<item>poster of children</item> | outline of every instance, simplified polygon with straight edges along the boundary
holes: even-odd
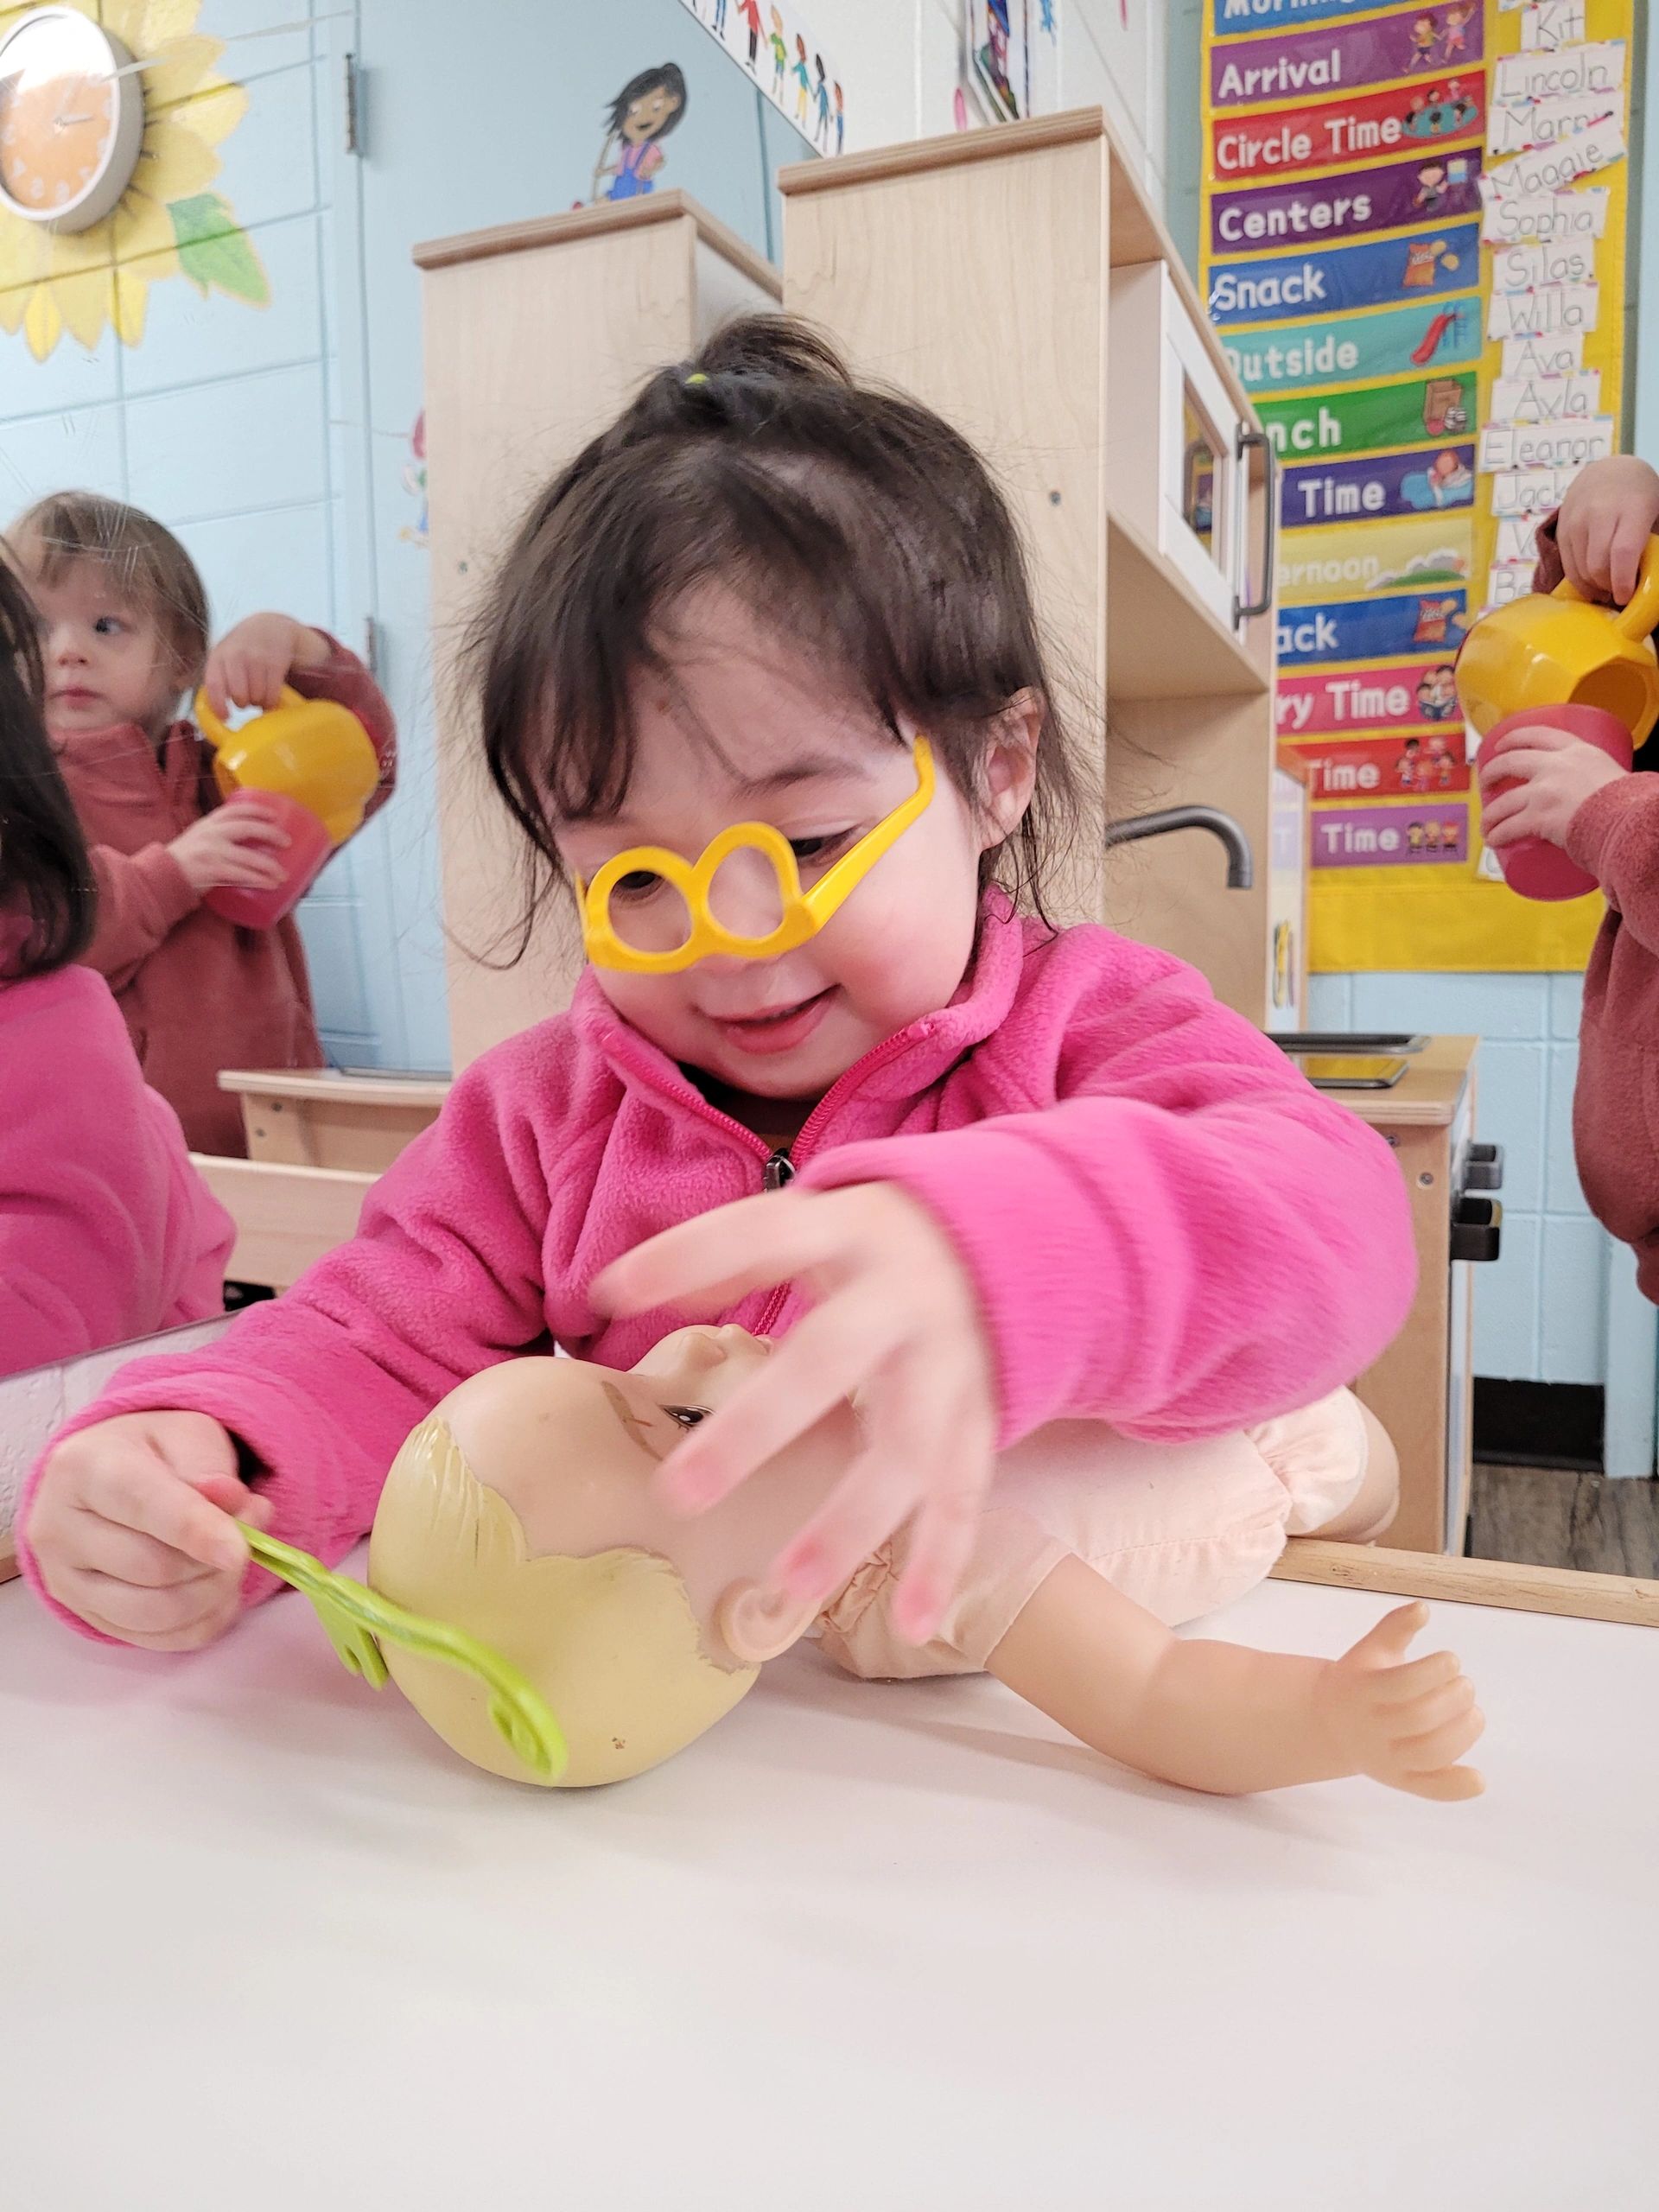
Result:
[[[832,156],[846,150],[847,108],[842,73],[803,10],[794,4],[777,5],[773,0],[682,0],[690,15],[747,72],[772,104],[819,153]]]

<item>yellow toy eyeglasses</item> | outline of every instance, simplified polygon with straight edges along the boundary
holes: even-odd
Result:
[[[645,846],[624,850],[606,862],[588,886],[576,879],[586,957],[597,967],[654,976],[680,971],[714,954],[757,960],[774,957],[798,947],[820,930],[878,861],[928,807],[937,782],[930,745],[918,734],[912,746],[918,781],[915,791],[832,865],[810,891],[802,890],[796,858],[789,842],[772,825],[759,823],[736,823],[714,838],[694,864],[666,849]],[[725,861],[746,848],[768,858],[776,874],[781,909],[779,923],[763,937],[741,936],[727,929],[715,916],[708,902],[715,878]],[[626,942],[612,925],[611,901],[615,887],[635,872],[658,877],[679,894],[685,908],[685,939],[670,950],[645,950]]]

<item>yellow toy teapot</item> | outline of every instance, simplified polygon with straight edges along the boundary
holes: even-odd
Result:
[[[200,726],[215,749],[215,779],[226,798],[245,790],[273,792],[292,800],[319,818],[335,848],[360,828],[367,804],[379,781],[379,767],[371,740],[359,720],[338,702],[306,698],[285,684],[278,705],[232,730],[214,713],[204,692],[198,695],[195,711]]]
[[[1507,718],[1535,709],[1567,705],[1592,707],[1611,715],[1630,731],[1633,745],[1640,747],[1659,720],[1659,664],[1650,637],[1659,624],[1659,537],[1653,537],[1642,556],[1637,588],[1627,607],[1620,609],[1586,602],[1565,580],[1550,594],[1529,594],[1488,613],[1469,630],[1456,663],[1456,687],[1464,715],[1481,738]]]
[[[216,715],[204,692],[199,692],[195,709],[200,726],[214,749],[214,779],[227,802],[256,807],[282,830],[287,841],[277,851],[283,880],[270,888],[219,887],[208,893],[203,903],[224,919],[253,930],[276,926],[297,904],[333,853],[359,829],[381,773],[373,745],[359,718],[337,702],[308,698],[284,685],[278,705],[232,730]]]

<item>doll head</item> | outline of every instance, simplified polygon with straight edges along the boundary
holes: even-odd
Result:
[[[709,1512],[682,1519],[658,1503],[652,1478],[672,1446],[754,1371],[770,1348],[736,1327],[679,1331],[627,1375],[569,1359],[527,1358],[490,1368],[456,1389],[406,1441],[390,1473],[374,1523],[368,1580],[383,1598],[467,1631],[518,1668],[553,1708],[569,1748],[562,1787],[624,1779],[657,1764],[705,1732],[746,1694],[764,1661],[790,1647],[810,1624],[811,1611],[772,1601],[760,1581],[766,1566],[842,1474],[858,1443],[853,1413],[844,1405]],[[490,1724],[486,1694],[473,1677],[390,1645],[385,1661],[400,1689],[450,1747],[474,1764],[514,1779],[528,1778]]]

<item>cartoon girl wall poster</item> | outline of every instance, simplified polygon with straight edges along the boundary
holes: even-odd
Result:
[[[671,62],[639,72],[626,84],[607,111],[606,137],[594,172],[592,199],[618,201],[652,193],[664,159],[661,143],[684,116],[688,99],[685,78],[678,65]]]

